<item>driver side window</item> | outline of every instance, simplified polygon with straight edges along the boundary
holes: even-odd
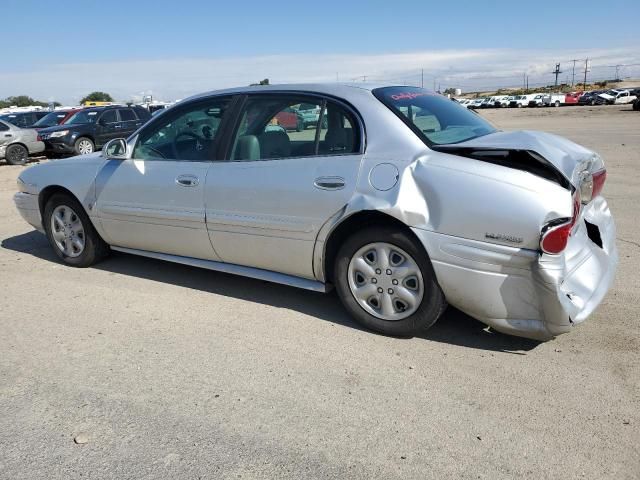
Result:
[[[195,103],[165,114],[141,133],[133,152],[132,159],[147,160],[171,160],[194,161],[206,161],[214,159],[219,139],[219,132],[223,117],[230,104],[230,98],[217,98]]]

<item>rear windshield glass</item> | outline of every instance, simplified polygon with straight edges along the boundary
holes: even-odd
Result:
[[[429,145],[459,143],[495,132],[495,128],[478,115],[442,95],[436,94],[420,88],[412,87],[385,87],[373,90],[374,95],[402,119],[415,132]]]

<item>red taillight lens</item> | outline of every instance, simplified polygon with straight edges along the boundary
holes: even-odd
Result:
[[[597,172],[593,173],[592,178],[593,176],[593,188],[591,198],[595,198],[600,195],[603,189],[607,174],[606,169],[602,169]]]
[[[37,141],[42,141],[42,139],[40,135],[38,133],[37,137]]]
[[[540,246],[543,252],[549,254],[559,254],[566,248],[573,228],[577,221],[580,213],[581,205],[580,194],[577,189],[573,195],[573,210],[571,219],[557,219],[550,222],[543,228],[540,242]]]

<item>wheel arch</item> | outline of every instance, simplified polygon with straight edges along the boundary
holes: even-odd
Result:
[[[41,216],[44,217],[44,210],[47,203],[51,197],[55,194],[60,193],[69,195],[73,198],[82,206],[82,203],[78,197],[72,192],[68,189],[62,186],[58,185],[50,185],[41,190],[39,194],[38,199],[39,208]]]
[[[324,243],[324,249],[322,261],[322,274],[325,282],[333,282],[334,266],[336,256],[343,242],[354,232],[363,227],[376,226],[390,226],[401,230],[414,239],[416,243],[424,249],[429,257],[427,250],[422,243],[414,233],[409,226],[391,215],[377,210],[365,210],[354,213],[345,218],[332,229]]]

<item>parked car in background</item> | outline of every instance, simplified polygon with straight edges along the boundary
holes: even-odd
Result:
[[[108,106],[106,107],[90,107],[78,111],[62,125],[47,128],[40,130],[40,136],[44,140],[47,153],[56,156],[74,154],[78,155],[91,153],[102,148],[105,143],[114,138],[127,136],[135,131],[151,117],[149,111],[139,106]]]
[[[469,102],[468,107],[468,108],[472,109],[476,109],[480,108],[480,106],[485,99],[484,97],[480,97],[480,98],[473,99]]]
[[[80,109],[71,109],[67,110],[59,110],[48,113],[34,124],[32,128],[39,129],[46,128],[55,126],[63,124]]]
[[[599,94],[606,92],[603,90],[593,90],[595,91],[584,92],[582,96],[578,99],[578,105],[592,105],[592,106],[596,104],[596,99]]]
[[[601,105],[627,104],[635,101],[637,97],[631,93],[631,91],[627,89],[621,90],[613,89],[606,92],[600,94],[595,98],[595,103]]]
[[[544,100],[545,94],[536,94],[529,100],[528,105],[530,107],[539,107],[544,105]]]
[[[23,128],[32,128],[34,124],[49,113],[48,111],[32,111],[30,112],[25,112],[13,113],[5,114],[0,116],[0,120],[10,123],[18,127]]]
[[[363,326],[390,335],[412,336],[436,323],[447,303],[504,333],[545,340],[572,330],[594,311],[614,281],[617,259],[614,220],[602,194],[606,173],[602,159],[595,153],[564,138],[540,132],[498,131],[482,118],[442,96],[409,85],[373,88],[334,84],[245,87],[203,94],[186,100],[144,125],[135,136],[112,139],[100,153],[33,166],[20,174],[14,202],[23,218],[46,235],[58,259],[71,266],[87,268],[106,257],[110,249],[324,292],[333,284],[346,310]],[[267,130],[280,113],[301,103],[323,104],[329,123],[302,134]],[[190,125],[208,117],[209,139],[194,135]]]
[[[579,100],[583,94],[583,92],[570,92],[572,93],[567,93],[565,96],[564,104],[567,105],[577,105],[579,102]]]
[[[8,163],[12,165],[22,165],[27,163],[29,156],[44,151],[45,147],[39,136],[37,131],[33,129],[26,129],[20,128],[11,123],[0,120],[0,160],[3,159]]]
[[[494,103],[494,107],[499,108],[508,107],[510,102],[513,97],[507,96],[500,96],[496,97],[493,98],[495,98]]]
[[[559,107],[564,104],[565,100],[565,94],[555,93],[550,93],[552,94],[547,94],[543,96],[543,106],[548,106]]]
[[[509,103],[509,107],[514,108],[520,108],[529,106],[529,101],[533,99],[537,94],[526,94],[524,95],[519,95],[513,96]]]
[[[300,132],[304,130],[304,120],[302,116],[296,108],[290,107],[278,113],[278,114],[275,118],[275,123],[281,127],[286,131],[294,130]]]
[[[302,118],[303,130],[311,126],[316,126],[319,119],[321,109],[319,105],[311,104],[307,104],[303,103],[298,107],[297,112]],[[324,123],[326,123],[326,118],[324,118]]]

